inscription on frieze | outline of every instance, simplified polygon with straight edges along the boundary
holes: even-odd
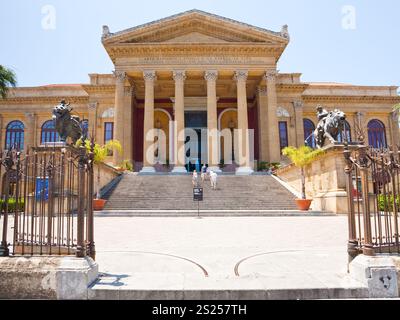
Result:
[[[210,56],[176,57],[154,56],[152,57],[141,57],[132,59],[135,63],[142,64],[189,64],[193,65],[216,64],[256,64],[254,65],[268,63],[270,59],[267,58],[253,57],[223,56]]]

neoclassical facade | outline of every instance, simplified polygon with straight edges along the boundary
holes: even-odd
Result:
[[[0,141],[2,149],[17,144],[21,149],[54,143],[58,139],[51,121],[51,109],[63,99],[68,100],[77,115],[88,122],[88,131],[101,144],[113,139],[119,140],[123,148],[123,154],[115,153],[111,161],[117,166],[124,160],[133,161],[136,170],[153,171],[160,156],[170,164],[170,171],[181,172],[190,169],[189,163],[207,163],[212,167],[234,160],[236,170],[249,173],[255,166],[255,162],[281,162],[281,148],[290,145],[297,146],[314,143],[310,136],[317,123],[315,107],[321,105],[328,109],[339,108],[347,114],[347,134],[349,139],[355,140],[355,123],[362,123],[370,144],[376,147],[399,144],[398,114],[393,112],[393,106],[400,102],[396,86],[362,86],[333,83],[302,83],[300,73],[279,73],[276,66],[290,39],[287,26],[283,26],[281,31],[275,32],[197,10],[192,10],[180,14],[112,34],[107,26],[103,26],[102,43],[115,67],[113,74],[89,74],[89,84],[64,84],[10,89],[8,98],[0,101]],[[228,145],[225,138],[209,139],[207,131],[237,130],[246,133],[245,138]],[[223,156],[230,145],[252,151],[245,152],[241,163],[235,161],[235,156]],[[148,135],[150,131],[164,133],[163,147],[157,147],[155,141],[161,141],[160,136]],[[198,134],[198,141],[194,138],[178,134],[189,129]],[[200,152],[193,159],[193,148]],[[205,144],[201,137],[205,129]]]

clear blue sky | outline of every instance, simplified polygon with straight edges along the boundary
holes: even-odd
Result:
[[[17,73],[19,86],[31,86],[60,83],[88,83],[88,73],[110,73],[113,69],[113,65],[101,44],[102,25],[107,24],[113,32],[148,22],[191,9],[199,9],[279,32],[282,25],[288,24],[291,37],[291,42],[279,62],[278,69],[282,72],[303,72],[302,81],[327,81],[349,83],[364,85],[400,85],[400,66],[399,61],[400,51],[399,30],[400,1],[396,0],[267,0],[170,0],[166,1],[146,0],[67,0],[1,0],[0,9],[0,27],[1,33],[0,64],[10,67]],[[55,10],[55,24],[50,23],[47,18],[49,12],[46,5],[51,5]],[[342,11],[345,5],[350,5],[356,11]],[[355,29],[350,19],[355,12]]]

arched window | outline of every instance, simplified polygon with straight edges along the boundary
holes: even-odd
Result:
[[[315,130],[315,126],[313,122],[311,120],[307,119],[303,119],[304,134],[304,138],[306,146],[308,146],[312,148],[315,148],[316,146],[315,138],[313,134],[313,133]]]
[[[21,121],[15,120],[16,121],[12,121],[7,125],[6,129],[6,133],[5,148],[8,149],[15,148],[21,150],[23,149],[24,145],[24,125]]]
[[[56,132],[55,125],[53,120],[49,120],[45,122],[44,122],[42,126],[41,133],[41,144],[52,143],[60,141],[58,133]]]
[[[343,137],[347,137],[347,142],[351,142],[351,128],[349,123],[345,120],[344,123],[344,128],[343,132],[339,133],[337,140],[338,142],[342,142],[343,144],[344,140]]]
[[[375,148],[387,148],[386,133],[384,124],[380,121],[376,119],[372,119],[368,124],[368,137],[369,145]]]

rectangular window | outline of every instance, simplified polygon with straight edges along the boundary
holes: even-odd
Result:
[[[285,121],[279,121],[279,130],[280,148],[281,150],[288,146],[288,137],[287,126],[287,122]]]
[[[114,123],[112,122],[105,122],[104,125],[104,143],[106,144],[108,141],[113,140],[113,135]]]

